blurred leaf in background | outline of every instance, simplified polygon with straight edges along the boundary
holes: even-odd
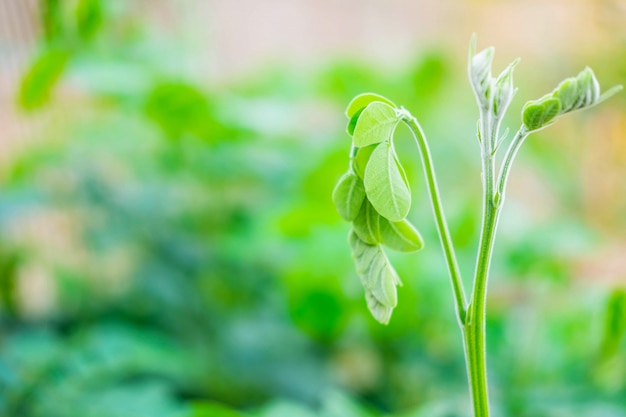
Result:
[[[626,289],[615,289],[610,295],[607,303],[605,315],[605,329],[602,347],[602,352],[604,356],[610,356],[616,353],[623,338],[626,333]]]
[[[39,56],[34,61],[28,72],[24,75],[19,92],[19,104],[24,108],[30,110],[41,106],[47,103],[56,84],[61,77],[70,57],[70,53],[67,49],[60,47],[51,47],[43,50]]]

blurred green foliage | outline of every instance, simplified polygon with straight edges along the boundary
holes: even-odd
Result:
[[[605,325],[605,331],[603,345],[603,354],[610,356],[615,354],[619,348],[620,343],[626,332],[626,289],[616,289],[611,294],[607,303]]]
[[[350,97],[363,91],[377,91],[412,110],[420,118],[431,140],[451,227],[464,270],[471,271],[480,205],[473,104],[461,72],[443,50],[424,54],[415,63],[392,73],[358,62],[334,62],[302,74],[287,68],[268,68],[218,89],[170,68],[177,51],[153,47],[157,41],[116,2],[46,0],[44,10],[42,47],[25,73],[18,101],[23,108],[49,110],[54,117],[37,135],[44,138],[14,157],[2,171],[0,203],[0,415],[11,417],[129,417],[134,416],[229,417],[363,417],[384,415],[438,417],[464,416],[467,409],[465,370],[446,273],[424,192],[417,155],[408,139],[398,144],[417,198],[411,218],[423,232],[428,247],[418,255],[393,257],[404,282],[397,311],[388,328],[370,320],[346,243],[347,227],[335,212],[330,197],[334,182],[346,168],[344,155],[349,145],[341,110]],[[572,285],[576,258],[597,243],[593,232],[573,213],[542,224],[521,216],[521,226],[506,218],[496,255],[488,328],[491,382],[498,414],[512,416],[626,416],[626,366],[622,292],[614,293],[605,309],[606,290]],[[529,157],[547,170],[539,144]],[[511,202],[511,213],[532,209],[532,203]],[[79,94],[55,94],[68,84]],[[560,190],[577,186],[560,181]],[[50,227],[28,226],[39,220]]]
[[[26,109],[32,109],[43,105],[50,99],[51,91],[61,76],[67,64],[70,54],[66,49],[54,47],[45,50],[38,56],[23,79],[20,91],[19,104]]]

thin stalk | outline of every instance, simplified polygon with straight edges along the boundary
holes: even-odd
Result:
[[[489,409],[486,355],[486,330],[485,326],[487,289],[489,270],[499,211],[493,202],[492,196],[486,196],[479,250],[474,283],[474,287],[468,313],[468,318],[464,330],[466,353],[468,361],[468,375],[470,382],[472,400],[475,417],[489,417]]]
[[[504,195],[504,191],[512,162],[523,141],[528,134],[523,128],[518,131],[505,155],[497,182],[495,176],[494,155],[493,148],[498,131],[498,126],[493,126],[493,121],[489,116],[481,117],[482,145],[483,207],[482,224],[472,294],[469,305],[467,303],[461,276],[452,241],[447,225],[440,198],[431,155],[423,130],[415,118],[405,111],[402,114],[402,119],[409,128],[415,139],[422,158],[422,162],[436,223],[450,276],[456,305],[457,316],[463,337],[472,405],[475,417],[490,417],[489,405],[486,354],[486,305],[488,280],[497,226]]]
[[[457,318],[462,329],[466,321],[467,307],[467,303],[461,275],[450,234],[443,210],[438,188],[431,155],[423,130],[415,118],[407,112],[403,110],[402,119],[411,131],[414,137],[422,159],[422,164],[426,179],[428,192],[429,192],[436,225],[445,257],[451,280],[455,302]]]
[[[509,146],[507,150],[501,166],[497,185],[496,202],[498,206],[501,206],[504,200],[504,195],[507,181],[512,163],[518,151],[528,134],[523,125],[518,131]]]
[[[474,281],[474,286],[464,333],[469,376],[475,417],[489,417],[489,407],[486,358],[486,330],[485,326],[486,316],[487,287],[493,249],[498,222],[504,200],[505,189],[512,163],[521,145],[528,134],[522,127],[516,134],[505,154],[500,171],[497,183],[494,184],[494,168],[493,153],[487,151],[483,155],[484,190],[483,221]]]
[[[489,408],[486,355],[486,330],[485,326],[487,290],[489,271],[498,216],[498,207],[495,203],[494,158],[493,147],[496,141],[498,132],[498,125],[494,126],[490,111],[491,105],[481,110],[480,127],[481,135],[484,139],[481,143],[483,189],[483,203],[482,224],[472,294],[468,311],[468,319],[463,330],[470,387],[470,391],[475,417],[489,417]]]

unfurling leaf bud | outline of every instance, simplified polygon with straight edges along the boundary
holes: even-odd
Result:
[[[470,55],[468,72],[470,81],[477,100],[480,105],[484,107],[488,107],[490,100],[490,92],[493,80],[492,78],[491,71],[493,56],[495,49],[490,47],[472,56],[475,45],[473,43],[470,49]]]
[[[528,102],[524,107],[522,113],[523,123],[528,131],[537,130],[549,124],[552,119],[563,114],[596,105],[610,97],[618,92],[622,89],[621,85],[615,86],[604,93],[600,95],[600,86],[591,68],[587,67],[575,77],[568,78],[563,81],[549,94],[537,100]]]
[[[562,114],[596,104],[600,97],[600,86],[591,68],[587,67],[575,77],[569,78],[560,83],[552,93],[552,96],[560,100],[562,105],[560,114]]]
[[[495,81],[494,85],[493,100],[493,109],[494,113],[498,118],[504,115],[514,96],[517,91],[513,83],[513,71],[520,59],[516,59],[504,69]]]

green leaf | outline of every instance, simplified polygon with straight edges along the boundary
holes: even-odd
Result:
[[[596,105],[602,102],[622,89],[622,86],[615,86],[604,93],[600,95],[600,85],[592,69],[587,67],[575,77],[568,78],[561,82],[552,92],[552,96],[560,100],[561,104],[560,114],[569,112]]]
[[[54,87],[64,71],[70,56],[69,50],[62,48],[50,48],[45,50],[35,60],[22,79],[19,91],[18,101],[21,107],[30,110],[44,105],[49,99],[52,91]]]
[[[587,67],[575,77],[572,77],[562,81],[552,93],[552,96],[561,101],[561,113],[565,113],[595,104],[598,100],[600,96],[600,86],[591,68]]]
[[[574,110],[595,104],[600,96],[600,87],[598,82],[592,69],[587,66],[582,72],[577,75],[575,79],[578,85],[579,96],[576,101],[573,108],[570,110]]]
[[[378,244],[382,242],[380,227],[381,217],[366,198],[365,198],[358,214],[354,220],[353,225],[354,230],[361,240],[372,245]]]
[[[379,214],[392,222],[396,222],[405,218],[409,211],[411,203],[411,197],[409,189],[402,174],[392,146],[390,142],[386,141],[378,145],[374,151],[373,151],[365,170],[364,183],[366,194],[371,203]]]
[[[560,112],[561,108],[561,100],[547,96],[535,101],[530,101],[526,103],[522,111],[524,125],[528,131],[534,131],[547,126]]]
[[[401,284],[399,277],[389,262],[385,254],[380,245],[370,245],[360,239],[356,233],[350,232],[349,241],[355,265],[365,291],[366,298],[369,310],[378,321],[384,324],[388,323],[393,309],[397,304],[397,293],[396,286]]]
[[[359,110],[351,117],[347,126],[347,131],[350,136],[353,136],[356,125],[359,118],[361,114],[365,108],[363,108]]]
[[[400,119],[396,113],[395,109],[387,104],[380,102],[373,102],[368,105],[360,115],[356,124],[353,135],[353,141],[355,146],[362,147],[381,142],[386,140],[391,137],[396,126]]]
[[[372,93],[364,93],[356,96],[351,100],[346,109],[345,113],[348,118],[351,119],[360,111],[373,102],[380,102],[385,103],[393,107],[397,107],[393,102],[386,98],[382,96]]]
[[[372,153],[379,144],[374,144],[362,148],[358,148],[355,156],[352,163],[353,168],[359,177],[363,179],[365,174],[365,170],[370,158]]]
[[[351,172],[348,172],[341,177],[338,182],[333,191],[332,198],[339,214],[346,220],[350,221],[355,219],[359,212],[365,197],[365,192],[362,180],[358,176]]]
[[[579,88],[578,84],[574,78],[568,78],[560,83],[553,93],[553,96],[561,101],[562,108],[561,111],[566,112],[571,111],[575,106],[578,99],[580,95]]]
[[[386,246],[394,250],[402,252],[413,252],[421,250],[424,246],[424,243],[421,235],[412,224],[408,221],[406,219],[398,222],[391,222],[385,219],[381,219],[380,228],[382,243]]]

